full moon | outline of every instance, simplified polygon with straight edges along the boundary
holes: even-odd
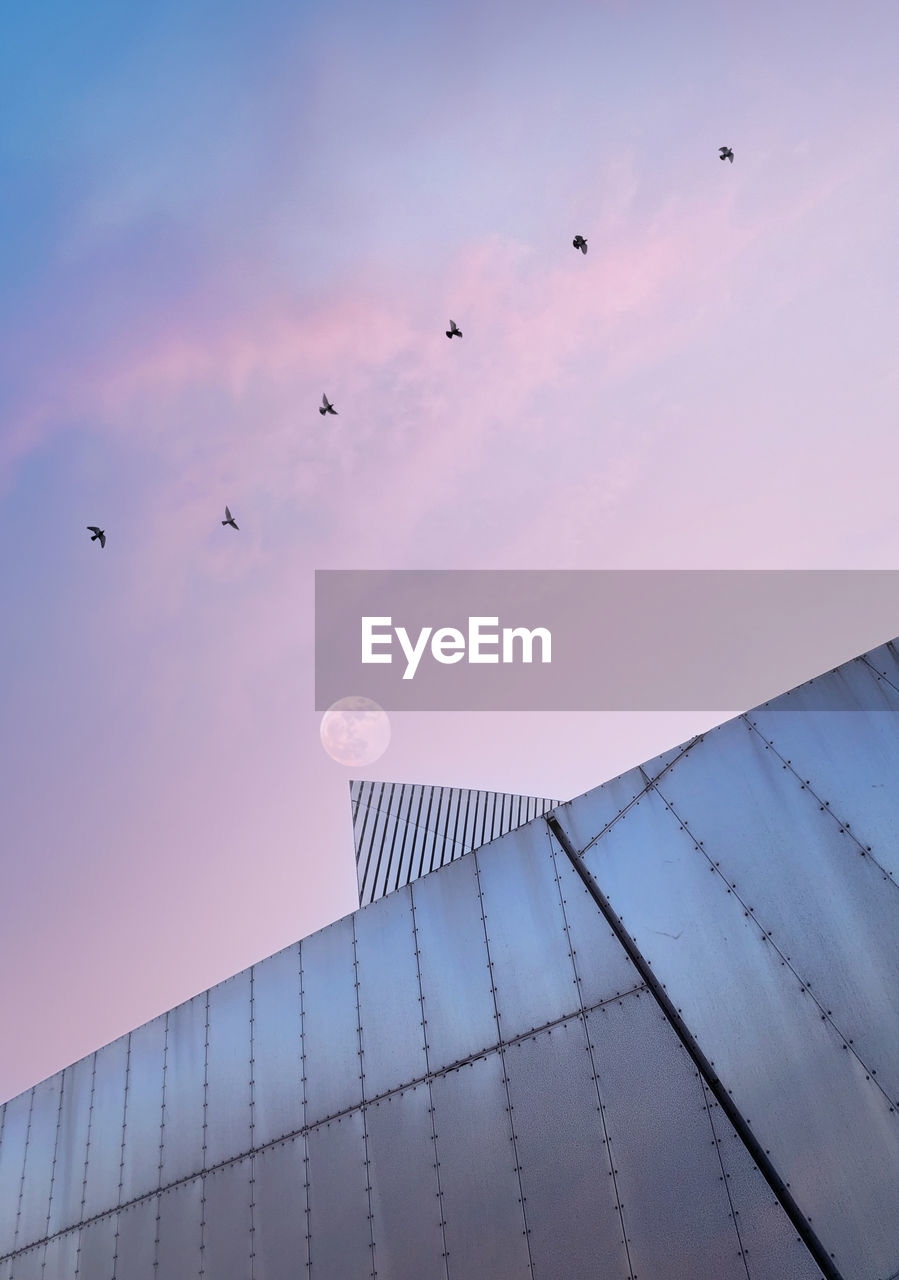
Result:
[[[336,762],[351,767],[369,765],[381,757],[389,744],[391,734],[389,718],[379,704],[363,696],[354,695],[341,698],[324,713],[320,728],[321,741],[325,750]]]

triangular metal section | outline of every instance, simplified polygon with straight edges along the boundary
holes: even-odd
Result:
[[[514,829],[556,807],[560,801],[530,796],[450,787],[354,780],[350,785],[360,906],[363,906]]]

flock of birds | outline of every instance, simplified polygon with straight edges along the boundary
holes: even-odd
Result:
[[[101,548],[105,548],[106,542],[105,531],[96,526],[87,526],[88,531],[92,533],[91,541],[99,541]],[[319,413],[323,416],[329,414],[336,416],[338,412],[325,394],[323,394],[322,404],[319,408]],[[585,255],[587,254],[587,239],[578,233],[572,241],[573,247]],[[734,157],[733,149],[727,146],[720,146],[719,151],[719,159],[723,161],[727,160],[733,163]],[[446,332],[446,337],[451,340],[454,336],[463,337],[462,333],[454,320],[450,319],[450,327]],[[224,526],[228,525],[238,531],[239,528],[227,505],[225,511],[225,519],[220,522]]]

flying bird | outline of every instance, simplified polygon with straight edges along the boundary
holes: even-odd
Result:
[[[229,525],[237,530],[239,529],[232,515],[228,506],[226,506],[225,511],[226,519],[221,522],[223,526]]]
[[[581,235],[575,235],[573,242],[573,247],[580,250],[585,256],[587,252],[587,240]]]
[[[446,335],[450,340],[454,336],[463,336],[461,331],[457,326],[454,320],[450,319],[450,329],[446,331]]]
[[[325,415],[327,412],[333,415],[337,415],[337,412],[329,401],[326,395],[323,393],[322,401],[322,405],[319,409],[320,414]]]
[[[732,148],[725,146],[719,147],[719,158],[723,161],[727,159],[733,164],[734,154]]]
[[[92,536],[91,541],[95,541],[99,540],[102,549],[103,547],[104,549],[106,540],[105,531],[95,526],[86,526],[87,529],[92,532]]]

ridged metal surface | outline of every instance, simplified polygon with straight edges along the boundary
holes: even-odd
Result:
[[[354,781],[350,785],[360,905],[364,906],[552,809],[558,802],[537,797],[436,786]]]
[[[158,1018],[7,1103],[0,1117],[0,1280],[143,1280],[154,1275],[252,1280],[547,1278],[814,1280],[817,1268],[609,925],[540,818],[397,890]],[[899,716],[866,708],[857,722],[815,708],[812,686],[799,713],[771,703],[558,809],[559,820],[706,1053],[848,1280],[885,1280],[899,1268],[896,1006],[897,888],[892,876],[899,816],[892,763],[899,760]],[[875,681],[885,701],[899,698],[882,673],[896,669],[889,650],[839,678]]]

